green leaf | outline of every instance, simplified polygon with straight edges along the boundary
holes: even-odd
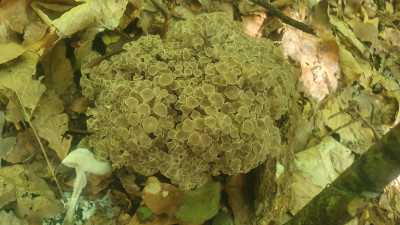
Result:
[[[183,197],[181,204],[178,210],[175,214],[176,218],[184,222],[193,223],[200,223],[207,220],[212,218],[218,213],[219,205],[221,194],[221,184],[217,182],[209,182],[195,190],[191,191],[185,191]]]
[[[219,211],[217,215],[215,216],[213,220],[212,225],[235,225],[234,221],[231,215],[223,211]]]
[[[150,219],[152,215],[152,211],[148,208],[144,206],[140,206],[137,210],[136,213],[138,215],[139,221],[140,223],[145,222]]]

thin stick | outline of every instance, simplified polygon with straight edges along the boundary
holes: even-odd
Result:
[[[57,179],[53,168],[44,149],[43,145],[37,132],[32,122],[30,117],[26,111],[18,94],[15,92],[17,98],[20,104],[24,114],[24,116],[27,121],[30,125],[39,144],[41,149],[44,156],[49,169],[52,175],[54,180],[55,180],[56,184],[61,196],[66,203],[66,199],[63,193],[60,185]]]
[[[274,15],[279,18],[282,22],[294,27],[305,32],[313,35],[316,36],[316,32],[314,28],[309,25],[293,19],[283,14],[283,13],[270,3],[264,0],[249,0],[252,2],[261,6],[265,8]]]

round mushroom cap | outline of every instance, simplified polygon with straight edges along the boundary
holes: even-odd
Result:
[[[91,173],[99,175],[103,175],[109,172],[110,170],[110,166],[108,162],[105,162],[99,161],[95,158],[93,153],[89,150],[85,148],[79,148],[69,153],[66,157],[62,162],[65,166],[76,168],[80,168],[87,173]]]

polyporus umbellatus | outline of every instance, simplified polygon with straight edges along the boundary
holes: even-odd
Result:
[[[296,79],[284,59],[280,50],[268,39],[251,37],[239,29],[233,20],[224,13],[204,14],[176,24],[167,34],[165,39],[152,35],[145,36],[136,41],[124,45],[125,51],[106,60],[87,72],[81,79],[82,91],[87,98],[95,100],[95,107],[88,109],[87,114],[90,118],[87,122],[89,131],[93,132],[90,141],[98,157],[111,160],[114,167],[131,167],[137,172],[144,175],[151,175],[159,171],[182,189],[189,189],[204,183],[208,175],[245,173],[265,161],[267,157],[275,157],[280,150],[280,132],[274,123],[287,111],[289,99],[294,94]]]

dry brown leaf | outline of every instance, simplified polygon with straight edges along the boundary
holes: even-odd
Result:
[[[2,133],[4,125],[5,119],[5,113],[0,111],[0,160],[3,159],[7,158],[12,151],[13,151],[16,141],[16,137],[14,137],[2,138]],[[1,160],[0,162],[0,168],[1,166]]]
[[[91,194],[96,194],[103,190],[105,190],[108,186],[108,185],[114,181],[116,180],[111,177],[111,173],[109,173],[105,175],[100,175],[90,174],[87,176],[87,180],[88,184],[86,188],[85,187],[85,192]]]
[[[321,100],[331,93],[335,91],[337,87],[337,79],[340,74],[338,62],[338,47],[331,35],[323,33],[320,38],[302,32],[294,28],[289,27],[283,36],[282,40],[282,44],[285,54],[301,64],[302,74],[300,79],[308,90],[311,96],[315,97],[316,99]]]
[[[340,142],[345,145],[351,147],[353,152],[360,154],[364,152],[372,145],[372,141],[375,137],[373,130],[356,114],[350,114],[347,110],[351,107],[357,107],[362,113],[370,116],[371,114],[372,106],[366,106],[364,102],[362,105],[351,106],[350,103],[359,96],[358,86],[352,86],[344,89],[339,96],[330,99],[322,110],[318,112],[319,116],[323,123],[319,123],[319,129],[323,130],[323,127],[328,127],[336,133],[340,135]],[[359,98],[362,100],[363,96]],[[366,119],[370,118],[363,118]]]
[[[328,136],[322,140],[322,142],[313,147],[296,154],[296,158],[295,162],[296,166],[296,171],[293,177],[294,181],[292,184],[292,207],[291,212],[296,213],[316,195],[337,178],[347,167],[351,165],[354,160],[351,150],[333,139],[332,137]]]
[[[90,103],[89,100],[84,97],[80,97],[82,98],[75,99],[72,103],[68,108],[68,112],[70,113],[74,112],[78,114],[84,114],[86,111]]]
[[[144,189],[142,195],[143,203],[154,213],[158,215],[165,214],[172,217],[179,207],[180,199],[184,193],[175,186],[171,184],[166,183],[162,183],[155,177],[149,177],[147,181]]]
[[[45,82],[48,87],[54,90],[55,94],[59,95],[59,96],[65,93],[69,90],[73,90],[74,84],[73,76],[74,76],[72,67],[70,61],[66,57],[66,47],[64,41],[60,41],[53,49],[49,54],[44,57],[41,63],[43,67],[45,75]],[[67,94],[72,94],[71,92]]]
[[[16,201],[17,207],[14,211],[15,215],[20,218],[24,218],[28,220],[30,224],[41,224],[43,219],[54,215],[63,211],[63,207],[59,201],[55,199],[54,193],[51,190],[45,181],[41,178],[35,175],[34,171],[25,169],[22,165],[14,165],[0,169],[0,207],[1,207],[10,202]]]
[[[117,170],[116,174],[120,181],[125,191],[129,196],[132,200],[136,200],[140,194],[140,187],[135,183],[136,177],[132,174],[125,173],[120,170]]]
[[[40,22],[31,22],[26,28],[24,34],[24,40],[22,44],[25,46],[34,44],[42,39],[45,35],[48,28],[48,26]]]
[[[14,164],[24,162],[28,159],[32,157],[37,150],[39,149],[39,145],[37,141],[31,128],[29,128],[23,132],[19,132],[17,136],[17,142],[15,146],[13,151],[10,153],[6,159],[7,162]]]
[[[238,174],[240,175],[235,175],[230,177],[227,183],[225,188],[225,192],[227,193],[229,204],[232,210],[234,216],[234,220],[236,225],[244,225],[248,224],[248,221],[250,221],[250,205],[246,204],[244,192],[243,194],[243,186],[245,185],[246,179],[246,175],[244,174]]]
[[[345,39],[351,43],[354,47],[356,47],[361,54],[366,54],[369,52],[368,51],[364,45],[358,40],[354,34],[354,33],[346,23],[335,16],[331,15],[329,15],[329,19],[331,24],[336,27],[337,30],[341,32]]]
[[[18,99],[12,98],[9,93],[10,102],[17,101],[21,101],[22,106],[31,110],[35,108],[40,98],[45,90],[45,86],[38,80],[33,80],[32,77],[36,72],[36,66],[38,59],[34,54],[25,54],[15,62],[11,62],[11,65],[4,68],[0,69],[0,90],[5,89],[11,90],[16,93]],[[14,122],[20,122],[18,121],[11,121]],[[6,120],[9,120],[8,116]]]
[[[20,56],[25,52],[25,48],[21,45],[13,42],[9,42],[7,43],[0,43],[0,48],[2,52],[0,55],[0,64],[7,62],[16,58]]]
[[[12,211],[6,212],[5,210],[1,210],[0,213],[0,225],[29,225],[28,221],[24,219],[19,219],[21,218],[16,217]]]
[[[62,38],[70,36],[75,33],[89,27],[96,27],[108,29],[112,30],[118,26],[120,18],[121,18],[125,10],[128,0],[105,1],[97,0],[91,0],[84,3],[74,7],[68,11],[58,18],[49,22],[56,28],[56,32],[59,37]],[[48,17],[43,19],[48,21],[50,20]]]
[[[35,118],[32,122],[38,131],[39,136],[45,139],[49,142],[49,147],[56,151],[57,155],[60,159],[64,159],[68,152],[72,141],[72,137],[68,135],[64,137],[65,132],[68,130],[68,125],[69,119],[66,113],[62,113],[64,109],[63,103],[52,90],[48,90],[43,96],[38,104],[38,108],[34,113]]]
[[[29,22],[28,14],[27,11],[29,8],[30,0],[5,0],[0,2],[0,21],[3,21],[3,23],[7,24],[9,28],[10,28],[14,31],[19,33],[22,34],[24,30],[24,28]]]
[[[353,56],[349,51],[347,51],[343,45],[339,45],[339,62],[341,70],[343,74],[344,78],[345,81],[348,86],[352,85],[360,76],[363,71]]]
[[[378,36],[379,32],[377,28],[374,25],[370,23],[365,23],[359,22],[355,24],[353,28],[355,36],[361,40],[362,41],[369,42],[373,43],[373,42],[377,41]]]
[[[260,32],[263,25],[264,21],[266,17],[265,13],[260,13],[260,15],[256,15],[242,16],[242,20],[241,24],[242,28],[248,35],[256,37],[260,37],[261,35],[261,33]]]

